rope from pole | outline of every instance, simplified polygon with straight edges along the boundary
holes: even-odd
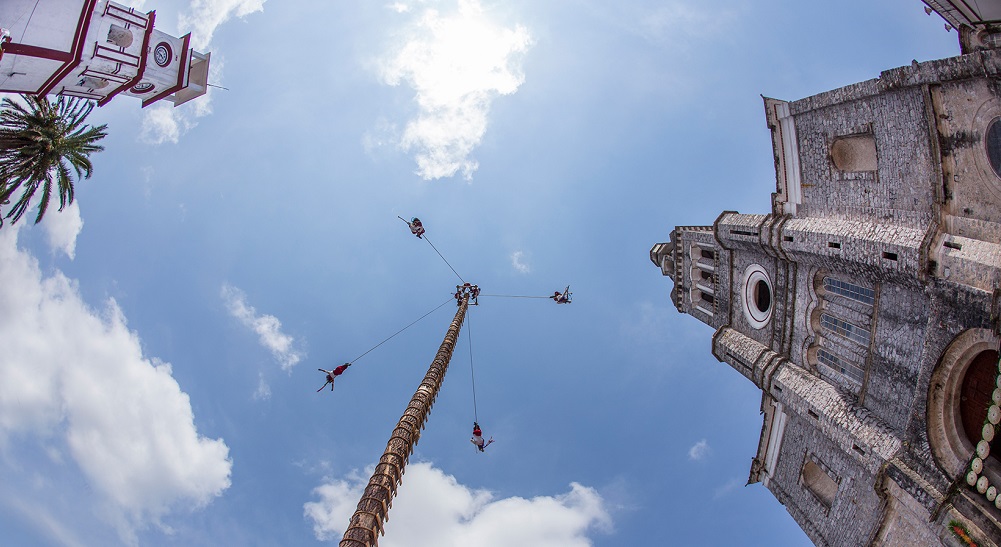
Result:
[[[451,297],[430,311],[426,313],[416,320],[412,322],[392,335],[377,344],[351,361],[348,362],[354,363],[358,360],[394,337],[407,329],[453,300]]]
[[[448,266],[459,279],[465,284],[464,280],[444,257],[427,237],[425,233],[422,238],[429,244]]]
[[[419,232],[414,230],[413,224],[400,216],[396,216],[402,221],[405,222],[414,234],[420,238],[425,240],[453,272],[458,277],[462,283],[466,282],[464,280],[444,257],[427,237],[425,232],[421,231]]]
[[[474,411],[474,423],[478,422],[477,405],[476,399],[475,380],[473,361],[473,352],[471,336],[471,315],[467,314],[466,318],[467,328],[467,337],[469,346],[470,362],[470,368],[472,392],[472,396]]]
[[[553,297],[547,296],[540,296],[518,295],[509,295],[487,294],[481,294],[480,297],[494,297],[517,298],[527,298],[544,299],[548,299]]]
[[[426,423],[430,411],[439,391],[450,361],[470,301],[467,295],[460,300],[460,304],[439,349],[424,378],[391,434],[385,450],[374,471],[349,522],[339,546],[344,547],[377,547],[379,535],[384,534],[384,524],[388,519],[388,511],[402,481],[405,467]]]

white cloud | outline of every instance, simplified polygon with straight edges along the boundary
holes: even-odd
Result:
[[[513,545],[531,545],[535,547],[582,547],[592,545],[588,533],[611,531],[611,520],[601,496],[591,488],[572,482],[569,492],[555,496],[540,496],[530,499],[515,497],[496,499],[488,491],[470,489],[428,463],[414,463],[409,466],[403,484],[393,505],[385,536],[379,543],[385,547],[403,546],[430,547],[475,545],[479,547],[505,547]],[[321,500],[304,504],[305,515],[312,521],[317,539],[328,540],[339,538],[355,508],[368,477],[353,475],[344,480],[328,482],[313,490]]]
[[[192,34],[192,46],[197,50],[202,50],[208,46],[215,31],[224,23],[234,16],[241,17],[263,10],[264,0],[192,0],[189,9],[189,13],[182,13],[179,18],[179,28],[189,30]]]
[[[648,343],[652,340],[660,340],[674,331],[669,314],[671,310],[659,306],[649,301],[642,301],[634,305],[633,309],[621,326],[622,334],[633,343]]]
[[[401,2],[396,2],[388,6],[388,8],[398,13],[405,13],[410,11],[410,7],[408,5]]]
[[[391,146],[395,147],[400,139],[400,135],[399,130],[396,125],[384,118],[381,118],[375,122],[375,127],[366,131],[362,137],[362,144],[365,151],[369,154],[374,156],[379,152],[388,148]]]
[[[713,495],[713,499],[716,500],[720,499],[730,494],[743,484],[739,478],[732,478],[728,481],[715,489]]]
[[[253,396],[255,400],[269,400],[272,394],[270,386],[265,379],[263,373],[259,373],[259,382],[258,387]]]
[[[637,26],[639,33],[649,40],[657,42],[671,39],[672,36],[682,35],[686,36],[696,34],[695,29],[707,29],[713,22],[713,17],[715,12],[690,5],[680,1],[664,2],[651,10],[640,14]]]
[[[78,202],[74,201],[60,211],[51,208],[44,218],[42,225],[50,248],[53,252],[62,251],[72,260],[75,256],[75,248],[77,237],[83,228],[83,221],[81,217]]]
[[[71,260],[75,258],[75,249],[77,237],[82,230],[83,222],[80,212],[78,199],[59,210],[58,199],[54,195],[49,204],[47,211],[40,224],[51,252],[64,252]],[[26,215],[19,222],[19,227],[29,223],[33,224],[41,198],[41,192],[36,192],[25,209]],[[3,223],[12,226],[14,225],[8,218]]]
[[[231,460],[225,442],[200,435],[195,426],[190,400],[172,376],[170,365],[145,356],[137,334],[129,330],[122,312],[113,299],[99,315],[83,301],[75,283],[60,272],[44,278],[34,257],[16,248],[18,226],[0,231],[0,310],[0,340],[5,341],[0,360],[0,441],[7,457],[0,461],[0,475],[21,478],[0,483],[2,497],[29,500],[57,480],[61,498],[81,475],[88,485],[73,493],[79,510],[89,509],[112,522],[126,538],[134,528],[158,520],[175,508],[205,505],[230,485]],[[47,457],[25,456],[40,446]],[[63,461],[67,452],[75,466]]]
[[[139,170],[142,180],[143,193],[147,201],[148,201],[152,198],[153,180],[155,173],[155,169],[151,166],[142,166]]]
[[[140,140],[148,144],[157,145],[168,143],[178,144],[180,137],[198,125],[198,119],[211,114],[213,89],[209,88],[206,94],[178,107],[163,99],[143,111]],[[192,0],[188,13],[182,13],[179,17],[179,28],[192,33],[192,48],[204,52],[217,28],[233,16],[241,17],[259,11],[263,11],[264,0]],[[218,85],[222,80],[224,57],[221,52],[213,52],[209,65],[208,83]]]
[[[302,359],[299,350],[294,347],[295,339],[281,331],[281,322],[275,317],[271,315],[258,315],[254,307],[247,304],[245,294],[239,289],[224,283],[221,290],[221,295],[230,314],[256,333],[262,346],[269,349],[284,371],[288,371]]]
[[[427,9],[415,19],[405,34],[406,38],[391,57],[382,61],[381,76],[387,84],[395,86],[405,82],[413,88],[419,113],[408,122],[399,143],[405,150],[414,152],[418,166],[417,173],[426,180],[452,176],[460,172],[468,181],[479,165],[470,155],[481,142],[487,127],[490,106],[497,96],[513,94],[524,81],[520,58],[530,48],[532,40],[525,26],[506,28],[490,20],[477,0],[459,0],[457,13],[443,15],[434,9]]]
[[[19,497],[4,500],[6,509],[15,513],[22,522],[27,522],[51,540],[51,544],[67,547],[85,547],[86,543],[77,537],[75,532],[67,527],[63,521],[52,513],[51,509],[41,504],[32,504]]]
[[[356,507],[367,480],[356,473],[352,473],[346,480],[336,480],[320,485],[314,489],[313,493],[319,496],[320,500],[304,503],[304,516],[312,520],[314,533],[317,539],[323,541],[335,539],[342,536],[348,522]]]
[[[143,111],[140,139],[149,144],[157,145],[169,142],[176,144],[179,140],[180,136],[193,127],[193,122],[174,107],[172,103],[160,101]]]
[[[734,24],[740,21],[742,8],[699,5],[681,0],[664,0],[651,5],[641,4],[605,5],[595,6],[598,11],[597,16],[659,47],[670,50],[672,57],[681,51],[686,55],[699,49],[702,43],[712,40],[726,40],[732,31]]]
[[[688,454],[691,461],[700,461],[706,458],[711,453],[711,449],[706,439],[702,439],[690,448]]]
[[[143,110],[143,115],[139,139],[148,144],[157,145],[168,143],[176,144],[182,136],[198,125],[198,119],[210,115],[212,111],[212,102],[213,90],[210,88],[207,94],[177,107],[168,101],[162,100]],[[209,83],[221,81],[224,59],[222,55],[216,54],[211,58],[209,70]]]
[[[510,256],[512,265],[518,272],[523,273],[529,273],[531,269],[529,265],[525,262],[525,253],[522,251],[515,251]]]

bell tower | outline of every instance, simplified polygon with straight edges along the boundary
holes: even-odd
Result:
[[[206,94],[210,54],[197,52],[190,48],[190,34],[178,39],[154,28],[156,11],[143,12],[110,0],[49,0],[42,2],[27,0],[2,0],[0,4],[0,27],[7,31],[0,38],[0,73],[5,76],[0,84],[0,91],[38,95],[56,94],[93,100],[102,106],[121,93],[140,98],[144,107],[164,98],[177,105]]]
[[[726,323],[725,317],[729,312],[729,300],[728,289],[729,281],[727,257],[715,237],[712,226],[678,226],[670,233],[670,242],[657,244],[650,250],[650,257],[654,264],[661,268],[663,275],[670,277],[674,282],[671,299],[678,311],[692,316],[714,328]]]
[[[1001,378],[998,359],[1001,336],[1001,189],[1001,47],[884,71],[879,78],[794,101],[764,98],[766,122],[771,132],[776,181],[770,214],[723,212],[711,226],[678,226],[649,252],[652,262],[674,282],[670,298],[678,310],[714,328],[711,353],[761,389],[762,426],[758,449],[750,468],[749,483],[763,483],[817,545],[957,545],[967,537],[979,545],[997,546],[1001,533],[1001,462],[992,443],[1001,436]]]

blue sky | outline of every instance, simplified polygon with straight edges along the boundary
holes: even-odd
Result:
[[[331,392],[317,393],[324,369],[354,358],[448,299],[458,279],[426,243],[411,236],[397,216],[423,218],[428,236],[460,275],[490,294],[543,296],[570,283],[576,299],[567,307],[541,299],[487,298],[472,310],[448,376],[404,479],[381,545],[810,545],[786,511],[762,485],[744,486],[760,433],[760,394],[751,383],[710,356],[711,328],[675,311],[668,298],[671,283],[649,262],[648,251],[677,225],[710,224],[722,210],[767,213],[775,176],[760,95],[792,100],[877,76],[883,69],[958,54],[957,37],[916,0],[838,2],[516,1],[283,2],[275,0],[197,0],[134,4],[157,12],[158,29],[192,36],[196,48],[212,52],[213,83],[225,87],[177,109],[118,98],[89,118],[110,127],[92,179],[76,184],[76,204],[34,226],[23,223],[0,230],[0,374],[0,530],[17,545],[335,545],[392,428],[433,357],[455,309],[446,305],[356,362]],[[480,424],[497,442],[480,455],[467,441],[473,416],[471,362]]]

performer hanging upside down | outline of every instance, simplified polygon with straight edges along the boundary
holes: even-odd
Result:
[[[321,391],[325,388],[327,384],[330,384],[332,392],[334,389],[334,381],[335,377],[341,375],[352,363],[346,363],[341,365],[330,371],[323,369],[317,369],[321,372],[324,372],[326,375],[326,383],[317,390],[317,392]]]
[[[408,224],[412,233],[418,238],[422,238],[422,235],[426,232],[419,218],[413,217],[411,221]]]
[[[553,296],[548,297],[554,300],[558,304],[566,304],[571,303],[571,294],[569,291],[569,286],[564,292],[555,291]]]
[[[484,441],[482,436],[482,432],[478,423],[474,422],[473,431],[473,435],[470,442],[474,444],[480,452],[484,452],[486,447],[496,441],[491,437],[488,441]]]

